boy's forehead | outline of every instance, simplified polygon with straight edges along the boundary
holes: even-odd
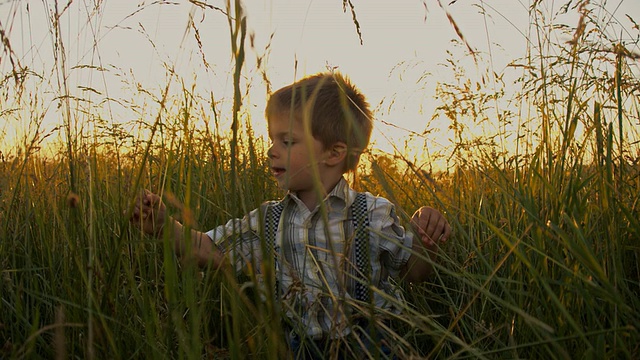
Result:
[[[295,116],[291,117],[290,112],[280,112],[282,113],[272,114],[267,119],[267,125],[269,133],[274,131],[279,132],[287,132],[291,131],[296,128],[299,124],[298,120]]]
[[[285,110],[281,110],[279,111],[274,111],[268,114],[267,119],[269,123],[273,121],[279,122],[282,121],[290,122],[292,118],[295,119],[297,118],[296,113],[295,111]]]

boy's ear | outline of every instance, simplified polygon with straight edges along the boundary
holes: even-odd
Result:
[[[341,163],[346,160],[347,154],[347,145],[342,142],[336,142],[327,149],[327,155],[324,160],[325,164],[330,165],[328,166],[333,166],[337,165]]]

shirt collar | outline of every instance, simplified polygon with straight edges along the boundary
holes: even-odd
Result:
[[[330,199],[338,199],[343,201],[346,207],[350,206],[353,201],[355,197],[355,191],[351,189],[347,181],[343,176],[338,183],[332,188],[324,199],[323,202],[327,203]],[[288,202],[293,201],[295,202],[294,198],[299,201],[296,194],[290,191],[289,191],[282,200],[283,205],[287,205]]]

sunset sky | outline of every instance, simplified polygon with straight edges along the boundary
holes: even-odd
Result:
[[[263,66],[274,90],[305,75],[335,67],[349,76],[368,97],[376,113],[375,141],[383,148],[408,134],[407,130],[421,132],[425,129],[437,103],[434,99],[434,85],[439,81],[453,81],[451,69],[443,65],[451,50],[471,78],[487,68],[501,74],[510,61],[523,57],[533,30],[528,12],[529,0],[442,1],[442,8],[437,0],[383,0],[353,1],[362,36],[361,44],[350,10],[344,12],[341,0],[244,1],[249,31],[254,37],[254,47],[247,50],[246,74],[253,85],[249,104],[260,117],[266,97],[260,74],[253,70],[256,57],[263,57]],[[98,2],[84,0],[72,2],[61,18],[62,37],[65,48],[70,92],[86,94],[87,87],[111,98],[135,96],[135,89],[123,89],[122,76],[127,77],[145,89],[160,89],[167,85],[168,79],[163,64],[173,67],[180,78],[196,82],[200,90],[211,91],[219,98],[230,98],[232,88],[229,25],[224,13],[226,2],[209,0],[202,2],[222,10],[200,8],[186,1],[148,1],[114,0]],[[54,63],[53,32],[49,14],[54,13],[54,1],[37,2],[16,0],[0,2],[0,25],[10,41],[14,56],[25,66],[48,79],[49,89],[41,89],[53,98],[61,92]],[[640,0],[617,0],[608,2],[600,17],[617,21],[629,29],[633,25],[626,15],[640,23]],[[459,40],[445,12],[452,16],[469,45],[480,54],[480,62],[475,65],[465,53],[464,47],[453,45],[452,40]],[[574,28],[578,20],[577,10],[570,8],[567,14],[558,16],[558,20]],[[54,128],[59,117],[50,99],[47,127]],[[26,125],[8,122],[0,127],[7,137]],[[557,13],[563,1],[543,1],[550,15]],[[90,65],[119,70],[101,73],[76,67],[78,65]],[[3,74],[10,72],[12,66],[3,52],[0,68]],[[430,141],[443,147],[448,135],[435,135]],[[190,19],[198,30],[202,45],[202,54],[196,42]],[[211,65],[208,70],[204,68],[202,57]],[[114,109],[112,122],[121,115]],[[65,0],[58,5],[60,12],[66,4]],[[485,86],[492,87],[491,78]]]

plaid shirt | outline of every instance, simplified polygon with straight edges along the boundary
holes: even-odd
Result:
[[[282,201],[284,207],[276,234],[275,254],[276,262],[276,272],[284,310],[295,328],[300,327],[311,338],[318,339],[328,336],[333,338],[348,334],[350,330],[346,319],[359,307],[353,299],[356,280],[355,254],[353,243],[354,226],[350,207],[357,193],[342,179],[324,199],[322,206],[310,211],[294,193],[288,193]],[[373,291],[373,300],[377,310],[397,312],[399,308],[396,304],[404,302],[391,279],[398,277],[400,270],[406,263],[411,253],[413,234],[404,230],[395,213],[395,206],[386,199],[366,193],[369,221],[369,257],[371,265],[370,277]],[[221,250],[227,254],[238,272],[253,271],[260,279],[263,255],[261,243],[264,239],[260,226],[264,224],[264,213],[267,206],[277,202],[269,202],[240,219],[234,219],[206,233]],[[359,304],[362,312],[370,311],[366,305]]]

